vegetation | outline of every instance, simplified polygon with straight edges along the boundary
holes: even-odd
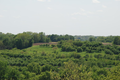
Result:
[[[41,37],[38,41],[35,37],[30,37],[34,35],[31,33],[26,32],[15,35],[9,34],[9,36],[6,34],[0,34],[2,35],[0,43],[0,48],[3,50],[0,50],[0,80],[120,80],[120,46],[113,44],[115,45],[103,45],[102,43],[95,40],[91,38],[90,41],[85,41],[70,39],[70,38],[66,40],[64,39],[60,41],[59,40],[57,45],[50,44],[52,45],[47,44],[32,46],[33,41],[36,40],[37,43],[40,39],[42,43],[48,37],[51,41],[55,39],[47,36]],[[43,35],[43,33],[42,33],[38,35]],[[116,41],[116,38],[113,40]]]
[[[117,36],[105,36],[107,37],[103,36],[74,36],[76,40],[77,39],[83,41],[92,41],[103,42],[107,43],[105,42],[110,43],[111,43],[115,40],[113,39]]]
[[[52,41],[56,42],[62,40],[74,40],[74,37],[70,35],[65,34],[67,35],[53,35],[55,34],[49,35],[44,35],[46,34],[42,32],[38,33],[26,32],[20,33],[16,35],[9,33],[5,34],[1,32],[0,33],[0,49],[11,49],[17,47],[18,49],[22,49],[26,48],[31,47],[33,43],[45,43],[45,42],[49,43],[50,41],[54,42]]]

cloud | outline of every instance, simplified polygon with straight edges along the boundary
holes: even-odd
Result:
[[[71,18],[75,20],[77,18],[73,17]]]
[[[15,18],[20,18],[22,16],[12,16]]]
[[[0,15],[0,17],[5,17],[2,15]]]
[[[96,0],[92,0],[93,3],[100,3],[100,1]]]
[[[120,1],[120,0],[114,0],[116,1]]]
[[[53,8],[47,7],[47,9],[51,10]]]
[[[44,2],[51,2],[51,0],[39,0],[37,1]]]
[[[88,12],[88,14],[94,14],[94,12]]]
[[[37,1],[43,2],[47,1],[45,0],[39,0]]]
[[[91,15],[96,13],[92,12],[88,11],[90,12],[76,12],[70,15],[80,15],[87,16],[89,13]]]
[[[51,0],[48,0],[48,2],[51,2]]]
[[[72,15],[87,15],[87,13],[83,13],[78,12],[71,14]]]
[[[103,10],[97,10],[97,12],[103,12]]]
[[[107,6],[103,5],[102,6],[103,8],[107,8]]]
[[[81,8],[80,10],[84,12],[85,10]]]
[[[105,22],[108,20],[103,20]]]

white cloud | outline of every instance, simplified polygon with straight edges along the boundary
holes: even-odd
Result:
[[[92,0],[93,3],[100,3],[100,1],[96,0]]]
[[[103,10],[97,10],[97,12],[103,12]]]
[[[15,18],[20,18],[22,16],[12,16]]]
[[[48,0],[48,2],[51,2],[51,0]]]
[[[37,1],[43,2],[47,1],[45,0],[39,0]]]
[[[120,1],[120,0],[114,0],[116,1]]]
[[[77,18],[73,17],[71,18],[75,20]]]
[[[102,6],[103,8],[107,8],[107,6],[103,5]]]
[[[88,14],[94,14],[94,12],[88,12]]]
[[[72,15],[87,15],[87,13],[83,13],[78,12],[71,14]]]
[[[2,15],[0,15],[0,17],[5,17]]]
[[[2,10],[5,12],[7,12],[7,10]]]
[[[85,10],[81,8],[80,10],[84,12]]]
[[[51,10],[53,8],[47,7],[47,9]]]
[[[105,22],[108,20],[103,20]]]

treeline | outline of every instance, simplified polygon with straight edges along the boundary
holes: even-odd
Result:
[[[20,33],[16,35],[9,33],[5,34],[1,32],[0,33],[0,49],[13,49],[11,48],[17,47],[19,49],[23,49],[29,47],[31,47],[33,43],[41,43],[39,42],[46,43],[47,42],[48,43],[52,41],[52,42],[56,42],[62,40],[74,40],[74,37],[70,35],[54,35],[56,34],[49,35],[45,35],[45,33],[41,32],[40,33],[26,32]]]
[[[100,36],[98,37],[91,37],[90,36],[89,41],[92,41],[103,42],[107,43],[105,42],[110,43],[111,43],[115,40],[113,39],[117,36],[111,36],[103,37],[105,36]]]
[[[113,42],[113,41],[116,36],[105,36],[107,37],[103,36],[74,36],[76,40],[77,39],[83,41],[92,41],[105,42],[109,42],[109,43]]]
[[[82,41],[88,41],[90,37],[94,37],[97,38],[97,36],[87,35],[89,36],[76,36],[78,35],[74,36],[74,38]]]

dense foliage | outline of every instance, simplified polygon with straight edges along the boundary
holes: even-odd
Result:
[[[120,36],[116,36],[114,39],[113,44],[118,45],[120,45]]]
[[[112,43],[114,40],[115,36],[105,36],[107,37],[103,36],[74,36],[76,40],[77,39],[83,41],[92,41],[103,42]]]
[[[55,34],[49,35],[45,35],[45,33],[41,32],[40,33],[26,32],[20,33],[16,35],[9,33],[5,34],[1,32],[0,33],[0,49],[11,49],[17,47],[18,49],[22,49],[26,48],[31,47],[33,43],[48,43],[52,41],[56,42],[62,40],[74,40],[74,37],[70,35],[53,35]]]
[[[63,40],[58,42],[58,45],[51,45],[45,44],[37,46],[34,46],[24,49],[19,50],[21,49],[14,48],[10,50],[0,50],[0,80],[71,80],[69,79],[76,80],[110,80],[110,79],[114,80],[118,80],[120,79],[119,75],[120,75],[120,50],[120,46],[110,45],[105,46],[98,42],[80,41],[79,40],[75,41],[70,40],[68,41],[63,41]],[[19,38],[17,35],[16,38]]]
[[[8,33],[6,34],[0,33],[0,50],[1,48],[0,52],[0,80],[120,80],[120,48],[119,44],[120,40],[119,41],[120,37],[116,36],[113,40],[113,36],[105,37],[92,37],[92,36],[86,41],[76,40],[75,41],[73,36],[67,35],[56,35],[54,34],[50,35],[46,35],[42,32],[40,33],[24,32],[16,35],[15,35]],[[34,43],[42,42],[43,43],[53,41],[57,42],[58,40],[58,45],[50,44],[45,44],[36,46],[32,46],[33,42]],[[109,45],[104,45],[100,42],[104,42],[105,39],[105,42],[113,42],[113,44]]]

